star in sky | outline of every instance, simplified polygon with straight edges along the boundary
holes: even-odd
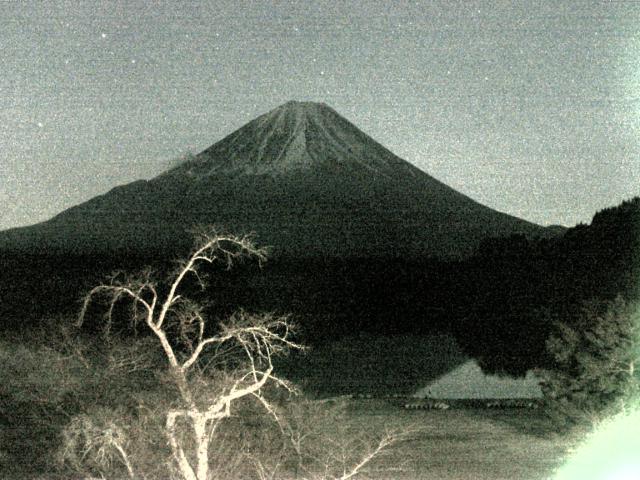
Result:
[[[485,205],[541,224],[589,222],[594,212],[637,194],[640,183],[640,2],[498,2],[479,0],[471,2],[337,2],[328,0],[279,2],[229,0],[149,3],[145,0],[62,2],[36,2],[26,11],[20,2],[1,2],[3,74],[0,78],[0,178],[0,196],[10,192],[0,228],[35,223],[125,182],[160,174],[168,162],[188,150],[200,151],[259,115],[291,99],[325,102],[393,152],[447,184]],[[46,119],[38,136],[33,135],[37,122],[24,119]]]

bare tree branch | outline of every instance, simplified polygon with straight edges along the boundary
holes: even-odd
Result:
[[[205,288],[206,272],[200,267],[219,262],[228,268],[241,257],[254,257],[261,263],[266,259],[266,250],[254,246],[249,236],[240,237],[203,231],[191,254],[163,284],[157,285],[148,269],[136,276],[113,275],[108,283],[94,287],[84,298],[77,325],[82,325],[92,301],[100,299],[105,301],[105,332],[111,328],[118,304],[131,301],[133,325],[145,324],[161,345],[167,360],[170,377],[178,389],[179,399],[166,413],[164,428],[174,464],[183,480],[210,480],[209,448],[214,439],[214,432],[222,420],[231,416],[233,408],[241,398],[252,398],[275,420],[284,437],[288,437],[298,458],[297,473],[308,474],[314,478],[349,480],[363,473],[365,466],[405,436],[390,432],[374,443],[336,441],[325,437],[321,426],[308,431],[300,430],[303,420],[294,425],[282,416],[282,410],[270,402],[265,393],[266,385],[276,385],[294,394],[295,389],[285,380],[275,376],[273,358],[291,351],[304,349],[302,345],[293,340],[294,329],[289,317],[269,313],[257,315],[240,310],[212,330],[207,323],[206,308],[184,296],[184,282],[190,275],[200,288]],[[242,363],[228,372],[223,370],[223,381],[214,388],[203,389],[206,369],[233,351],[241,357]],[[274,477],[281,464],[263,461],[254,458],[257,473],[263,478]],[[133,471],[129,462],[124,442],[114,446],[131,476]],[[304,452],[303,444],[313,437],[323,445],[320,451]],[[124,372],[134,371],[139,367],[113,358],[113,364]],[[318,407],[303,414],[318,414],[324,408]],[[214,357],[206,362],[201,360],[205,351]],[[321,418],[337,421],[342,419],[325,416]]]
[[[272,355],[285,353],[290,348],[298,349],[303,347],[291,340],[292,328],[288,318],[272,315],[252,315],[242,311],[220,324],[218,334],[205,338],[206,318],[202,307],[186,298],[179,292],[186,277],[191,274],[201,288],[205,288],[204,275],[200,270],[200,265],[222,262],[229,268],[235,260],[245,257],[254,257],[261,263],[266,260],[266,250],[254,246],[249,236],[220,235],[210,231],[202,231],[196,246],[186,261],[180,263],[176,272],[169,280],[164,297],[160,300],[157,287],[148,270],[135,277],[127,277],[117,274],[111,277],[110,283],[96,286],[85,296],[77,324],[82,325],[94,297],[106,297],[107,309],[105,316],[105,331],[111,327],[116,305],[126,298],[132,302],[134,326],[141,318],[161,344],[168,362],[170,371],[180,393],[183,407],[172,409],[167,413],[165,428],[174,461],[184,480],[208,480],[208,447],[219,420],[231,415],[231,405],[238,399],[249,396],[256,398],[273,417],[278,418],[275,410],[262,395],[262,389],[269,381],[289,388],[287,383],[273,375]],[[234,345],[244,352],[249,366],[248,371],[236,377],[229,387],[221,391],[216,398],[203,407],[199,406],[191,386],[189,373],[207,346],[217,350],[226,345]],[[185,422],[191,425],[195,446],[195,467],[191,462],[180,439],[178,426]],[[177,326],[177,334],[169,338],[168,327]],[[188,352],[175,350],[182,343]],[[145,313],[141,316],[138,312],[139,307]]]

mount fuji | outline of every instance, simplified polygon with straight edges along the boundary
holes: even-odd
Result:
[[[308,102],[289,102],[255,119],[205,150],[151,180],[141,180],[119,187],[63,212],[49,220],[32,226],[0,232],[0,248],[7,250],[29,250],[36,244],[38,251],[60,254],[122,253],[163,254],[188,247],[192,239],[185,232],[195,224],[214,224],[234,233],[256,232],[258,244],[272,246],[274,256],[311,257],[422,257],[459,258],[469,255],[483,238],[522,234],[529,236],[551,236],[548,229],[486,207],[442,183],[389,151],[325,104]]]

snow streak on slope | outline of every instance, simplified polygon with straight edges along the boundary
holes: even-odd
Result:
[[[195,225],[217,224],[235,232],[257,232],[262,242],[273,247],[275,252],[292,256],[337,257],[389,256],[409,258],[433,256],[456,258],[470,254],[483,238],[513,234],[538,235],[545,229],[520,219],[489,209],[451,188],[393,154],[326,105],[312,102],[289,102],[255,119],[186,162],[149,181],[141,181],[122,186],[70,209],[41,224],[0,234],[0,246],[47,245],[47,249],[60,252],[173,251],[191,238],[187,232]]]
[[[179,168],[192,174],[203,176],[225,173],[257,175],[277,175],[318,168],[343,171],[363,168],[371,173],[394,177],[405,175],[415,176],[418,170],[396,156],[359,130],[329,107],[321,103],[291,101],[259,117],[198,155],[197,159]]]

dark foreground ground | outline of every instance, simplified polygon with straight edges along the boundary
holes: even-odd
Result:
[[[378,396],[374,398],[357,397],[346,400],[344,422],[356,437],[374,438],[389,430],[410,432],[406,438],[366,467],[357,478],[410,480],[415,479],[456,480],[531,480],[552,478],[554,470],[562,464],[572,446],[580,440],[579,435],[559,436],[546,421],[541,408],[484,408],[472,402],[451,402],[448,410],[403,409],[407,403],[415,403],[416,399],[384,397],[391,392],[413,392],[438,371],[425,371],[422,365],[433,363],[432,342],[425,347],[418,340],[394,339],[405,363],[386,354],[384,364],[363,354],[357,367],[341,361],[343,357],[354,358],[340,344],[328,353],[320,351],[302,366],[299,373],[308,375],[320,399],[350,392]],[[51,466],[47,455],[60,448],[59,430],[70,420],[52,407],[66,405],[63,393],[73,400],[75,396],[95,394],[107,405],[119,405],[120,397],[106,398],[105,382],[110,385],[115,379],[101,376],[99,370],[86,368],[79,364],[74,355],[60,353],[54,349],[16,341],[0,341],[0,479],[49,480],[74,480],[78,478],[47,475]],[[437,358],[446,359],[439,368],[446,369],[462,359],[454,347],[441,340]],[[123,386],[116,382],[115,386],[127,392],[144,388],[125,376]],[[372,340],[367,338],[360,340],[362,351],[397,351],[393,348],[371,348]],[[325,369],[318,359],[332,358],[334,367]],[[397,372],[393,378],[383,378],[378,371]],[[95,383],[99,391],[90,390]],[[415,365],[407,360],[415,359]]]
[[[554,470],[561,465],[572,447],[580,441],[580,435],[561,436],[553,432],[540,410],[520,409],[495,410],[474,408],[466,408],[443,410],[409,410],[401,408],[390,401],[371,399],[353,400],[350,410],[350,420],[356,428],[375,430],[394,429],[416,429],[409,438],[385,455],[368,470],[368,478],[408,480],[418,479],[445,480],[536,480],[553,478]]]
[[[310,377],[319,397],[324,398],[351,392],[378,397],[372,398],[355,397],[347,400],[344,421],[355,437],[374,438],[389,430],[411,432],[406,438],[366,467],[358,478],[410,480],[415,479],[456,480],[532,480],[552,478],[554,470],[560,466],[579,436],[559,436],[546,421],[541,408],[484,408],[472,402],[450,402],[449,410],[427,410],[402,408],[409,403],[416,403],[416,399],[384,397],[391,392],[409,392],[424,384],[436,371],[426,372],[422,365],[432,363],[434,355],[419,342],[401,338],[395,340],[405,362],[385,355],[385,365],[362,355],[356,368],[341,359],[349,354],[337,347],[328,353],[320,352],[301,367],[301,373],[318,372]],[[16,341],[0,341],[0,479],[49,480],[77,480],[47,474],[51,466],[47,455],[61,448],[59,430],[70,420],[52,407],[66,405],[62,392],[73,400],[74,385],[80,390],[74,395],[91,394],[91,385],[99,386],[96,396],[108,405],[119,405],[120,397],[105,399],[105,382],[99,370],[86,369],[75,360],[75,356],[63,355],[54,349]],[[448,360],[440,366],[445,369],[459,361],[461,356],[444,340],[440,342],[439,358]],[[393,348],[371,348],[372,339],[364,338],[362,351],[397,351]],[[141,387],[126,376],[120,388],[138,391]],[[333,358],[333,368],[321,368],[318,358]],[[382,378],[376,369],[396,373],[394,378]],[[405,359],[417,359],[415,365]],[[337,378],[345,381],[337,385]]]
[[[541,410],[516,408],[497,410],[478,408],[453,408],[446,410],[413,410],[402,408],[400,400],[372,399],[353,399],[348,401],[348,416],[349,427],[360,433],[366,433],[373,437],[385,431],[396,430],[410,432],[407,437],[367,466],[356,478],[378,480],[410,480],[419,479],[442,480],[533,480],[552,479],[554,470],[561,465],[572,447],[581,440],[579,435],[561,436],[553,432],[545,420]],[[8,465],[0,465],[0,477],[4,479],[63,480],[58,476],[14,477],[15,471]]]

